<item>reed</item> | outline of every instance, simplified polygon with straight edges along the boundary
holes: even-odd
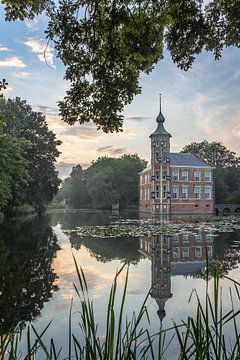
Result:
[[[55,360],[59,359],[94,360],[125,360],[166,359],[166,351],[172,341],[177,342],[179,350],[174,359],[191,359],[208,360],[212,359],[227,360],[240,360],[240,332],[238,324],[240,309],[235,310],[232,292],[240,305],[240,298],[239,283],[229,278],[233,285],[230,294],[231,309],[227,313],[223,312],[222,294],[220,284],[221,280],[218,266],[214,268],[213,287],[213,296],[208,295],[210,284],[209,279],[208,266],[206,272],[206,286],[205,301],[201,301],[197,292],[193,291],[190,297],[190,301],[195,297],[197,304],[195,316],[183,320],[180,324],[174,323],[171,328],[163,330],[156,334],[150,334],[148,329],[142,327],[142,321],[145,317],[150,325],[150,321],[147,306],[150,290],[146,296],[139,311],[133,312],[130,320],[126,315],[125,307],[129,274],[129,266],[123,266],[115,275],[109,295],[108,303],[106,309],[106,319],[104,337],[100,333],[94,310],[94,305],[90,298],[87,283],[83,269],[79,267],[74,257],[75,266],[78,278],[78,285],[74,285],[75,289],[80,301],[79,321],[80,333],[72,333],[72,303],[70,309],[69,318],[67,358],[60,355],[67,349],[56,349],[54,339],[50,339],[48,345],[43,341],[46,337],[50,322],[40,334],[33,325],[29,325],[26,332],[26,348],[24,353],[21,344],[23,340],[23,324],[19,324],[6,334],[0,334],[0,360],[25,359],[40,359]],[[119,275],[126,267],[126,275],[121,297],[120,306],[116,304],[116,300],[119,295],[118,286]],[[227,340],[225,328],[231,325],[231,343]]]

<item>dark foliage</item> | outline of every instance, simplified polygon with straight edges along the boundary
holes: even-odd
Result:
[[[163,48],[166,44],[174,62],[181,68],[187,71],[192,65],[196,56],[205,50],[213,52],[215,59],[220,59],[223,49],[230,46],[240,47],[240,0],[212,0],[206,5],[200,0],[144,0],[140,1],[110,0],[61,0],[57,2],[49,0],[24,0],[20,1],[2,0],[5,7],[6,20],[30,19],[45,10],[49,19],[46,35],[47,39],[53,42],[58,56],[62,61],[66,68],[65,78],[71,82],[71,86],[63,100],[59,102],[60,113],[64,121],[70,124],[77,122],[82,123],[92,121],[105,132],[121,131],[123,123],[122,111],[125,105],[130,103],[136,94],[140,93],[139,79],[142,72],[149,74],[157,62],[163,58]]]

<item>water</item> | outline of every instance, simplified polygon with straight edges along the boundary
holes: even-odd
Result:
[[[201,270],[205,265],[205,255],[207,250],[209,262],[220,257],[222,264],[222,273],[239,281],[240,241],[240,231],[220,234],[217,238],[211,232],[200,230],[194,234],[188,233],[171,236],[141,236],[137,238],[116,238],[82,237],[74,233],[65,233],[65,230],[70,230],[83,225],[106,225],[119,218],[109,213],[88,211],[48,215],[40,219],[32,218],[9,222],[1,226],[0,231],[0,320],[5,332],[14,323],[24,319],[27,325],[31,321],[39,332],[52,320],[46,339],[54,338],[57,347],[68,348],[68,328],[71,299],[73,299],[73,331],[81,337],[78,325],[79,315],[79,300],[73,285],[78,283],[73,258],[74,254],[79,265],[83,268],[88,284],[90,297],[94,300],[95,315],[99,323],[99,330],[103,335],[108,295],[115,273],[126,261],[131,264],[126,304],[126,312],[130,314],[141,306],[148,290],[152,287],[151,295],[148,302],[148,309],[151,322],[150,329],[152,333],[158,331],[161,325],[166,328],[172,326],[173,321],[178,322],[194,314],[195,304],[194,296],[189,304],[189,297],[193,289],[197,290],[200,297],[204,299],[206,283]],[[225,311],[230,309],[229,290],[230,282],[223,279],[223,303]],[[119,275],[119,294],[117,298],[117,306],[120,302],[126,270]],[[122,218],[137,218],[139,214],[133,212],[120,214]],[[169,359],[176,353],[176,345],[174,341],[168,352]],[[149,327],[147,320],[143,320],[143,326]]]

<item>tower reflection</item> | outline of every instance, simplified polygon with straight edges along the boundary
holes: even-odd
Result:
[[[161,323],[166,314],[165,305],[168,299],[172,298],[171,285],[171,276],[179,275],[188,276],[198,273],[206,264],[206,254],[208,254],[208,261],[212,261],[214,254],[214,246],[212,233],[200,230],[196,230],[195,232],[183,232],[172,236],[160,234],[153,236],[144,236],[140,237],[140,249],[151,261],[152,290],[151,293],[152,298],[156,300],[159,308],[157,312]]]

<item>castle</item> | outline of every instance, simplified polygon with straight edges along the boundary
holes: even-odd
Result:
[[[161,213],[162,214],[211,214],[215,212],[214,168],[203,161],[193,154],[187,153],[170,153],[170,144],[171,134],[165,129],[164,125],[165,119],[161,110],[161,97],[160,99],[160,112],[156,119],[157,127],[155,131],[150,135],[151,143],[151,158],[150,165],[139,174],[140,178],[139,185],[140,190],[139,203],[139,207],[140,211],[149,212],[153,214]]]

